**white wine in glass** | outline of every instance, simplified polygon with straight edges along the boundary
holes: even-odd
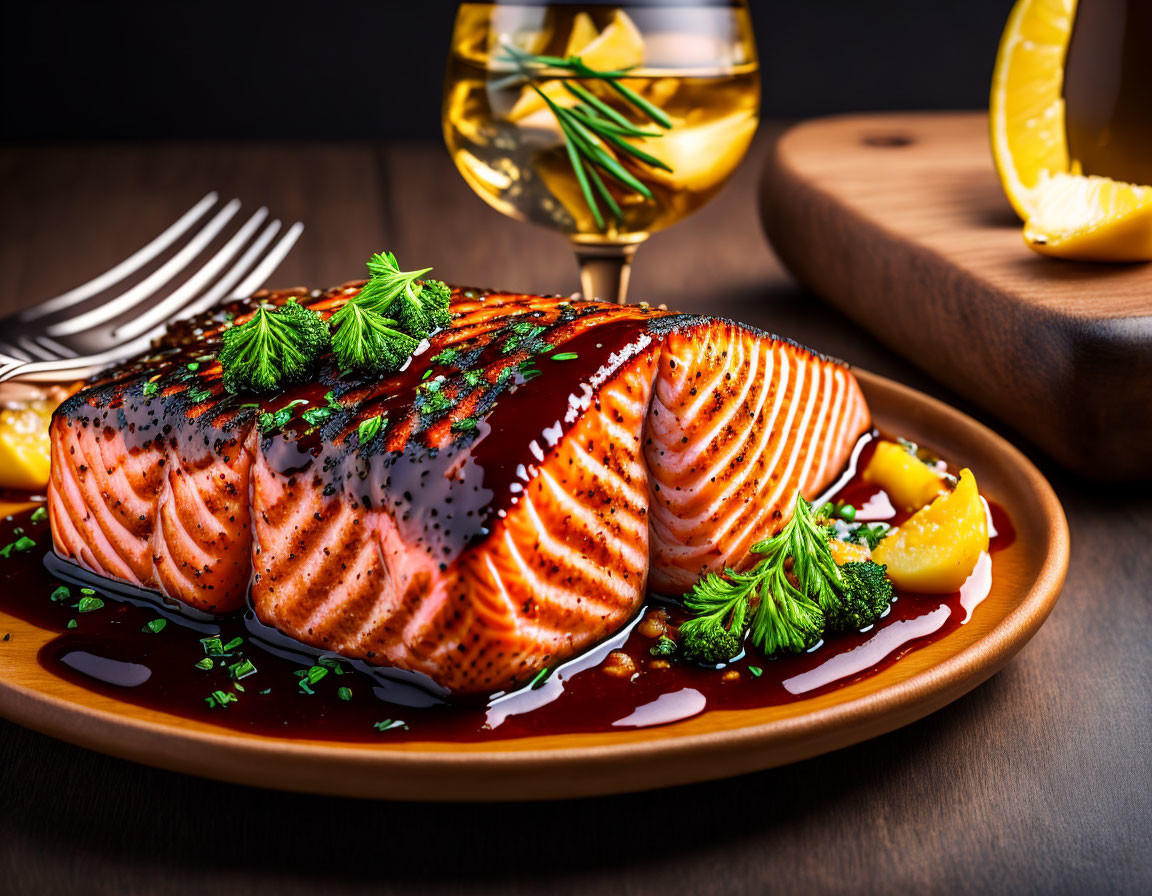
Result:
[[[757,128],[760,91],[759,71],[750,19],[744,0],[610,3],[497,2],[460,4],[453,33],[442,112],[445,140],[457,166],[474,191],[502,213],[559,231],[572,240],[580,266],[584,296],[624,302],[633,253],[650,234],[676,223],[714,196],[744,157]]]

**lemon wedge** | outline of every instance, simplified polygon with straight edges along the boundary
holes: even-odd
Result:
[[[54,405],[49,402],[37,401],[19,408],[11,408],[0,411],[0,488],[28,491],[40,491],[47,487],[50,471],[50,454],[49,425]]]
[[[591,17],[584,13],[577,15],[563,56],[580,56],[583,62],[591,68],[601,70],[616,70],[640,65],[644,60],[644,44],[642,36],[631,18],[619,9],[610,23],[598,35]],[[546,108],[546,103],[534,89],[526,87],[508,114],[507,121],[518,122]],[[577,101],[564,88],[561,81],[554,80],[541,85],[541,91],[560,106],[574,105]]]
[[[954,490],[938,497],[891,532],[872,553],[873,561],[887,566],[887,575],[898,588],[923,593],[950,593],[958,590],[974,569],[981,555],[989,546],[987,516],[974,475],[967,469],[963,469]]]
[[[1152,188],[1134,185],[1103,177],[1068,174],[1043,175],[1033,193],[1034,207],[1025,224],[1024,237],[1029,247],[1042,254],[1066,259],[1121,262],[1152,261]]]
[[[1005,27],[996,59],[990,103],[990,126],[993,155],[1002,184],[1009,200],[1022,219],[1030,218],[1037,202],[1035,191],[1043,175],[1069,172],[1070,164],[1066,138],[1064,101],[1062,96],[1065,58],[1074,20],[1076,0],[1018,0]]]

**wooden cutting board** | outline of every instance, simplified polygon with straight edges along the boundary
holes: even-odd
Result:
[[[1025,247],[1019,223],[1002,192],[990,157],[986,115],[971,113],[852,115],[804,123],[785,133],[770,157],[760,193],[765,230],[781,260],[802,282],[943,383],[990,412],[1066,466],[1097,479],[1152,479],[1152,265],[1106,265],[1068,262],[1040,257]]]

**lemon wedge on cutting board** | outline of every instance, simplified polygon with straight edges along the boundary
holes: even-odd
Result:
[[[1026,221],[1024,236],[1027,245],[1039,253],[1058,258],[1093,261],[1132,262],[1152,260],[1152,187],[1130,184],[1100,176],[1085,176],[1069,154],[1063,93],[1066,56],[1074,25],[1078,0],[1017,0],[1004,30],[996,60],[990,103],[990,132],[993,155],[1003,189],[1016,212]]]
[[[1024,237],[1029,246],[1041,254],[1070,259],[1119,262],[1152,260],[1152,188],[1129,184],[1102,177],[1067,174],[1043,176],[1035,195],[1035,206],[1026,223]]]
[[[993,156],[1007,197],[1021,218],[1027,219],[1035,207],[1035,190],[1043,174],[1068,173],[1070,166],[1066,136],[1063,91],[1064,64],[1075,15],[1076,0],[1018,0],[1005,27],[996,59],[990,103],[990,125]]]
[[[644,62],[644,41],[637,27],[627,14],[618,10],[610,23],[599,34],[590,16],[586,12],[576,15],[565,51],[564,57],[579,56],[589,68],[605,71],[616,70],[638,66]],[[519,122],[547,108],[544,99],[530,87],[526,87],[508,114],[507,119],[512,122]],[[561,106],[570,106],[577,102],[557,79],[542,85],[540,89],[551,100]]]

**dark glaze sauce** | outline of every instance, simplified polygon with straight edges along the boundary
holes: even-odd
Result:
[[[500,314],[488,323],[442,330],[419,347],[409,365],[376,381],[343,376],[328,363],[321,364],[314,382],[287,386],[273,397],[225,393],[214,357],[226,321],[250,312],[253,300],[238,300],[172,327],[156,350],[119,365],[63,404],[58,412],[81,425],[122,433],[128,450],[147,449],[160,439],[187,465],[243,450],[241,443],[260,416],[297,404],[285,423],[258,433],[269,468],[288,479],[288,490],[316,491],[373,510],[389,502],[406,544],[421,545],[443,567],[490,531],[495,520],[515,504],[533,466],[576,420],[569,404],[598,400],[593,386],[630,358],[652,347],[661,328],[691,324],[699,319],[641,306],[572,302],[534,306],[534,298],[456,288],[452,309],[483,306],[490,297],[500,301]],[[288,291],[262,296],[278,305],[291,297],[328,315],[358,291],[358,282],[323,292]],[[384,421],[377,434],[361,445],[359,424],[378,416]],[[330,394],[337,410],[321,423],[311,424],[301,416],[305,410],[331,408]],[[436,361],[447,348],[456,354],[452,360]]]
[[[904,655],[958,630],[989,591],[992,563],[986,555],[961,591],[948,596],[899,594],[887,615],[867,631],[835,636],[806,654],[771,660],[752,653],[728,665],[740,675],[731,682],[718,670],[673,662],[669,668],[655,668],[649,650],[654,641],[632,627],[563,666],[533,687],[479,702],[448,704],[406,674],[340,660],[340,675],[330,662],[324,677],[302,689],[298,673],[315,663],[316,653],[259,624],[250,613],[194,619],[156,603],[156,595],[110,591],[109,580],[88,578],[104,606],[79,613],[80,570],[43,552],[52,543],[46,522],[32,523],[27,513],[0,522],[0,546],[15,541],[17,528],[37,542],[36,548],[0,561],[0,610],[60,634],[41,648],[39,662],[54,675],[117,699],[226,727],[269,736],[364,742],[419,740],[472,742],[532,735],[605,730],[663,724],[711,710],[746,708],[795,702],[840,688],[887,668]],[[862,509],[858,520],[881,519],[898,524],[907,514],[893,514],[885,493],[853,474],[834,496]],[[207,671],[196,666],[206,658],[200,640],[215,633],[224,645],[239,637],[244,642]],[[598,666],[613,648],[632,656],[638,674],[631,679],[610,677]],[[992,503],[992,553],[1011,544],[1015,534],[1003,510]],[[258,670],[236,682],[227,669],[247,658]],[[216,690],[235,693],[236,701],[213,706],[205,700]],[[67,579],[71,597],[54,602],[49,595]],[[856,461],[859,469],[865,464],[873,445],[864,443]],[[168,620],[160,632],[152,632],[146,625],[162,617]],[[674,606],[667,605],[673,623],[683,618]],[[340,688],[348,688],[350,699],[340,699]]]

